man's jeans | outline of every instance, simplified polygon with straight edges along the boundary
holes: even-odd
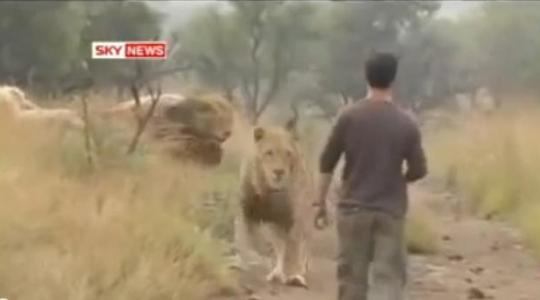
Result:
[[[399,219],[385,213],[357,208],[338,208],[337,215],[337,223],[339,247],[338,268],[338,300],[367,300],[369,289],[370,300],[400,300],[405,299],[405,287],[407,267],[407,257],[404,233],[404,219]]]

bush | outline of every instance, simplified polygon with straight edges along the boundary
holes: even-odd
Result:
[[[430,212],[427,208],[422,208],[417,205],[417,206],[411,208],[407,221],[406,227],[407,247],[410,253],[421,254],[431,254],[437,252],[438,248],[438,230]]]

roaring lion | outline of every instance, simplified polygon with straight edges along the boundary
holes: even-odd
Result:
[[[172,94],[161,95],[153,115],[150,119],[148,125],[148,133],[146,137],[159,142],[159,146],[177,158],[212,166],[220,163],[223,155],[222,144],[231,136],[234,119],[234,110],[231,104],[219,95],[199,93],[187,96]],[[113,116],[123,116],[132,115],[136,108],[134,101],[125,101],[106,111],[104,115]],[[141,102],[141,111],[146,112],[151,104],[151,97],[142,97]]]
[[[307,287],[306,275],[308,262],[307,243],[309,232],[310,208],[309,203],[313,189],[312,181],[298,143],[293,122],[289,122],[285,128],[279,127],[256,127],[253,132],[254,151],[244,162],[241,174],[241,193],[240,212],[237,221],[237,233],[236,242],[242,260],[246,259],[250,250],[255,250],[257,240],[261,240],[261,227],[265,227],[270,235],[268,240],[273,248],[274,264],[273,270],[266,276],[268,281],[290,285]]]

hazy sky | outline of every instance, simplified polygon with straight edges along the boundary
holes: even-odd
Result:
[[[444,17],[455,18],[464,12],[465,12],[476,7],[482,3],[482,1],[442,1],[442,6],[438,14],[440,17]]]
[[[149,4],[161,11],[171,18],[167,21],[168,24],[173,26],[185,22],[193,12],[209,4],[215,4],[219,2],[215,0],[201,0],[197,1],[148,1]],[[456,18],[461,14],[479,5],[482,1],[441,1],[442,5],[441,9],[438,13],[438,17]]]

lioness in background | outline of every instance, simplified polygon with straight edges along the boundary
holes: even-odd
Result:
[[[278,282],[283,284],[307,287],[306,275],[308,254],[306,245],[311,218],[309,202],[312,198],[312,182],[297,141],[294,122],[290,122],[286,128],[278,127],[256,127],[253,132],[254,151],[244,162],[241,175],[241,206],[240,214],[237,224],[237,241],[240,252],[241,259],[245,259],[250,247],[254,247],[254,241],[260,238],[258,227],[264,226],[269,230],[274,259],[274,267],[267,277],[267,281]]]
[[[21,124],[38,124],[41,126],[46,124],[51,125],[55,124],[65,128],[83,129],[84,125],[82,117],[75,111],[65,108],[45,108],[38,105],[29,99],[25,91],[16,86],[2,85],[4,86],[0,86],[0,114],[2,117],[17,121]]]

